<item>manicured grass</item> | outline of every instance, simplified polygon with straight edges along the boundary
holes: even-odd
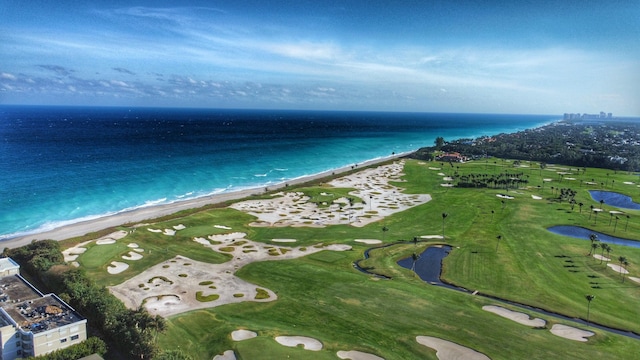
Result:
[[[588,358],[622,359],[640,351],[640,341],[600,331],[585,344],[557,337],[545,329],[532,329],[481,310],[482,306],[496,303],[488,299],[425,284],[411,272],[396,265],[396,261],[435,242],[449,243],[454,249],[444,262],[443,278],[462,287],[574,317],[586,318],[586,294],[595,294],[596,298],[591,304],[590,321],[640,333],[639,284],[628,280],[622,283],[621,276],[588,255],[590,242],[552,234],[545,229],[553,224],[576,225],[622,237],[640,239],[640,211],[622,210],[631,217],[627,227],[623,218],[615,229],[602,213],[596,224],[589,216],[590,205],[601,206],[587,191],[605,184],[606,189],[630,194],[639,202],[638,187],[623,182],[638,182],[637,176],[603,169],[589,169],[584,173],[549,165],[543,170],[535,163],[522,162],[529,168],[517,168],[509,161],[489,159],[452,166],[435,162],[406,161],[404,181],[397,183],[407,193],[429,193],[433,200],[361,228],[345,225],[316,228],[293,227],[255,228],[247,226],[254,218],[232,209],[211,209],[153,225],[156,229],[183,223],[187,228],[170,237],[140,228],[124,240],[138,243],[145,251],[143,260],[129,262],[132,266],[120,275],[107,275],[103,268],[120,253],[92,254],[93,248],[78,258],[93,265],[87,271],[101,284],[115,284],[177,254],[212,263],[224,262],[226,257],[194,242],[192,238],[233,231],[245,232],[250,240],[268,242],[275,238],[295,238],[297,246],[312,247],[319,243],[345,243],[353,245],[353,251],[339,252],[325,251],[295,260],[258,262],[241,268],[237,276],[278,294],[278,301],[263,303],[245,302],[170,317],[167,332],[159,337],[160,346],[170,349],[179,347],[198,359],[208,359],[228,349],[234,349],[241,358],[256,358],[252,349],[260,347],[261,354],[274,354],[274,358],[334,358],[337,350],[357,350],[373,353],[388,359],[435,358],[435,352],[415,342],[416,335],[436,336],[468,346],[494,359],[549,358],[581,359]],[[494,174],[523,172],[528,182],[517,189],[492,188],[474,189],[440,187],[443,176],[437,174]],[[413,244],[398,245],[370,252],[371,258],[360,264],[393,279],[381,280],[355,270],[351,263],[362,258],[366,246],[352,241],[360,238],[382,239],[388,243],[424,235],[443,235],[446,239],[421,242],[416,250]],[[272,338],[279,335],[301,335],[317,338],[325,345],[319,353],[279,345]],[[614,245],[611,257],[626,256],[632,276],[640,277],[640,249]],[[576,203],[583,202],[582,212],[557,198],[558,187],[577,190]],[[240,327],[259,332],[259,337],[245,342],[233,342],[228,334]],[[319,200],[322,192],[338,195],[340,191],[322,186],[304,188],[304,192]],[[213,224],[231,226],[232,230],[214,229]],[[497,194],[513,195],[513,200],[502,200]],[[546,317],[548,329],[558,320]],[[598,185],[591,188],[584,183],[593,179]],[[562,179],[558,171],[573,172]],[[443,223],[442,213],[448,214]]]

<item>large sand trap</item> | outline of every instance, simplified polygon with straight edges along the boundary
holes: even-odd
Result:
[[[236,330],[231,333],[231,336],[234,341],[240,341],[249,339],[257,337],[257,333],[252,331],[242,329],[240,330]]]
[[[532,199],[537,200],[541,200],[542,198],[542,197],[534,195],[531,195]]]
[[[487,356],[472,349],[439,338],[427,336],[417,336],[416,341],[422,345],[429,347],[436,350],[436,355],[439,360],[491,360]]]
[[[538,318],[531,319],[529,315],[521,312],[515,312],[499,306],[488,305],[482,307],[483,310],[488,311],[516,322],[527,326],[536,327],[541,327],[545,326],[546,322],[545,320]]]
[[[640,283],[640,278],[634,277],[628,277],[628,279],[637,283]]]
[[[611,259],[606,257],[599,254],[594,254],[593,257],[599,260],[606,261],[611,261]]]
[[[235,276],[235,272],[246,264],[258,261],[292,259],[321,251],[343,251],[351,249],[351,245],[333,244],[326,246],[319,244],[312,246],[294,248],[256,242],[244,238],[244,232],[208,236],[216,239],[214,244],[203,238],[193,239],[214,251],[231,255],[231,260],[221,264],[213,264],[196,261],[185,257],[179,256],[156,265],[119,285],[110,288],[111,292],[128,307],[134,309],[143,304],[150,313],[164,316],[168,316],[196,309],[209,308],[231,303],[250,301],[263,302],[277,300],[277,295],[272,291],[258,287]],[[202,298],[198,302],[197,297]]]
[[[132,251],[127,254],[128,255],[124,255],[123,254],[122,259],[135,261],[144,258],[142,257],[144,256],[137,252]]]
[[[353,241],[366,244],[370,245],[383,243],[382,242],[382,241],[377,239],[356,239]]]
[[[221,355],[217,355],[213,357],[213,360],[235,360],[237,359],[233,350],[227,350]]]
[[[352,350],[350,351],[339,351],[338,350],[337,355],[340,359],[361,360],[385,360],[384,358],[368,353]]]
[[[572,340],[584,342],[588,341],[587,337],[588,338],[596,334],[590,331],[583,330],[569,326],[560,324],[556,324],[552,326],[550,332],[557,336]]]
[[[384,165],[374,168],[369,168],[350,175],[332,180],[328,184],[337,188],[353,188],[357,189],[349,194],[364,201],[351,204],[347,198],[337,199],[328,207],[320,207],[302,192],[282,192],[275,194],[272,199],[249,200],[234,203],[229,207],[254,215],[258,219],[249,225],[254,226],[298,226],[319,227],[348,224],[357,227],[361,227],[390,215],[427,202],[431,200],[431,196],[426,194],[403,194],[401,188],[390,184],[391,181],[400,182],[405,161],[398,161],[392,164]]]
[[[272,239],[273,242],[284,243],[293,243],[297,241],[296,239]]]
[[[117,274],[122,272],[126,270],[129,266],[127,263],[112,261],[110,265],[107,268],[108,273],[111,274]]]
[[[290,347],[296,347],[301,344],[305,350],[319,351],[323,348],[322,343],[318,340],[313,338],[301,336],[279,336],[274,339],[282,345]]]
[[[423,239],[441,239],[444,237],[441,235],[423,235],[419,237]]]
[[[626,269],[621,266],[616,264],[610,264],[612,263],[606,265],[610,267],[613,269],[613,270],[619,273],[623,274],[627,274],[629,273]]]

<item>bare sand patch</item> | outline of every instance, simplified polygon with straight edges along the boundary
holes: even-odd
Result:
[[[594,254],[593,257],[599,260],[606,261],[610,261],[612,260],[599,254]]]
[[[483,310],[488,311],[516,322],[527,326],[536,327],[542,327],[546,325],[546,321],[542,319],[538,318],[531,319],[529,315],[521,312],[517,312],[498,306],[489,305],[482,307]]]
[[[213,357],[213,360],[235,360],[237,359],[233,350],[227,350],[221,355],[217,355]]]
[[[533,195],[531,195],[532,199],[537,200],[541,200],[542,198],[541,196]]]
[[[231,230],[232,228],[227,226],[221,225],[214,225],[215,229],[216,228],[227,230]]]
[[[305,350],[319,351],[323,348],[322,343],[318,340],[310,337],[300,336],[278,336],[274,339],[282,345],[290,347],[296,347],[301,344]]]
[[[139,260],[143,258],[143,257],[144,256],[137,252],[132,251],[125,255],[121,256],[122,258],[126,260],[130,260],[134,261]]]
[[[122,262],[112,261],[108,267],[107,268],[108,273],[111,274],[117,274],[122,272],[126,270],[129,266],[127,263]]]
[[[252,215],[258,218],[249,226],[264,227],[321,227],[333,225],[343,225],[347,224],[356,227],[361,227],[380,220],[388,216],[425,203],[431,200],[431,196],[427,194],[403,194],[401,188],[390,183],[391,181],[400,182],[405,161],[397,161],[392,164],[382,165],[376,168],[370,168],[339,178],[331,180],[328,184],[336,188],[356,188],[348,194],[361,199],[365,202],[351,202],[345,197],[335,200],[330,204],[321,207],[302,192],[277,192],[271,199],[249,200],[234,203],[230,207]]]
[[[251,241],[242,237],[245,233],[233,233],[209,236],[218,239],[213,243],[201,238],[194,238],[195,241],[218,252],[233,256],[230,261],[220,264],[213,264],[197,261],[181,256],[177,256],[154,266],[116,286],[110,287],[110,291],[128,307],[134,309],[142,305],[152,314],[165,317],[196,309],[210,308],[226,304],[249,301],[262,302],[277,300],[277,295],[271,290],[259,287],[235,276],[235,272],[247,264],[257,261],[293,259],[299,257],[326,250],[343,251],[351,249],[350,245],[338,244],[325,246],[321,244],[304,247],[288,247]],[[168,302],[163,297],[168,295],[173,296]],[[236,245],[239,239],[244,240],[240,245]],[[153,279],[163,279],[157,282]]]
[[[551,329],[550,332],[555,335],[561,337],[572,340],[584,342],[588,341],[588,337],[595,335],[593,332],[579,329],[574,327],[569,326],[560,324],[554,324]]]
[[[385,360],[384,358],[368,353],[352,350],[350,351],[339,351],[338,350],[337,355],[340,359],[361,360]]]
[[[252,331],[241,329],[240,330],[236,330],[231,333],[232,340],[236,341],[240,341],[249,339],[257,337],[257,333]]]
[[[296,239],[272,239],[273,242],[284,243],[293,243],[297,241]]]
[[[107,245],[116,243],[116,240],[114,239],[108,238],[104,238],[106,239],[102,239],[96,240],[96,244],[99,245]]]
[[[181,230],[186,229],[186,226],[182,224],[178,224],[178,225],[173,226],[173,229],[178,231]]]
[[[353,241],[366,244],[370,245],[383,243],[382,242],[382,241],[377,239],[356,239]]]
[[[127,246],[130,248],[138,248],[139,246],[138,244],[134,243],[129,243]]]
[[[637,283],[640,283],[640,278],[634,277],[630,277],[632,276],[628,277],[628,279]]]
[[[436,170],[437,171],[442,169],[438,167],[429,167],[428,169],[432,170]]]
[[[417,336],[416,341],[420,344],[434,349],[439,360],[457,360],[461,359],[468,360],[490,360],[490,358],[485,355],[474,350],[449,341],[434,337],[426,336]]]
[[[626,269],[621,266],[616,264],[610,264],[612,263],[606,265],[610,267],[613,269],[613,270],[619,273],[623,274],[627,274],[629,273]]]
[[[427,239],[441,239],[444,237],[441,235],[423,235],[421,236],[420,237],[420,238]]]

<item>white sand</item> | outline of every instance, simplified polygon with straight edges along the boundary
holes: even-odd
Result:
[[[542,198],[542,197],[534,195],[531,195],[532,199],[537,200],[541,200]]]
[[[218,240],[213,244],[201,238],[193,239],[214,251],[230,255],[232,260],[219,264],[213,264],[197,261],[181,256],[162,262],[127,280],[123,283],[110,288],[111,292],[129,308],[134,309],[143,304],[150,313],[164,317],[188,311],[247,301],[264,302],[277,300],[277,296],[273,291],[254,285],[235,276],[235,272],[247,264],[259,261],[292,259],[322,251],[343,251],[351,249],[350,245],[338,244],[324,246],[320,244],[304,247],[288,247],[251,241],[245,238],[245,233],[232,233],[231,234],[213,235]],[[200,290],[204,297],[215,294],[219,298],[203,302],[196,300],[196,294]],[[161,277],[169,281],[159,281],[150,286],[139,287],[139,284],[149,284],[150,279],[158,279]],[[167,296],[172,295],[171,301],[149,301],[148,299]],[[261,299],[255,299],[259,288],[264,290],[268,297]],[[239,245],[235,245],[241,238],[243,242]]]
[[[423,239],[441,239],[444,237],[441,235],[423,235],[419,237]]]
[[[221,355],[217,355],[213,357],[213,360],[236,360],[236,357],[234,352],[232,351],[234,350],[227,350]]]
[[[514,197],[502,194],[496,194],[497,197],[507,199],[514,199]]]
[[[629,272],[624,268],[619,265],[610,263],[606,265],[612,268],[612,269],[618,273],[624,274],[628,274]]]
[[[231,336],[234,341],[240,341],[249,339],[257,337],[257,333],[252,331],[242,329],[240,330],[236,330],[231,333]]]
[[[545,326],[546,322],[545,320],[538,318],[531,319],[529,315],[521,312],[517,312],[498,306],[489,305],[481,307],[483,310],[488,311],[516,322],[527,326],[536,327],[541,327]]]
[[[453,181],[453,178],[451,177],[443,177],[443,179],[441,180],[446,181]]]
[[[156,229],[148,228],[147,230],[154,233],[162,233],[162,230],[158,229]]]
[[[584,342],[588,341],[588,337],[595,335],[595,333],[588,331],[583,330],[569,326],[560,324],[554,324],[551,329],[550,332],[555,335],[561,337],[572,340]]]
[[[138,244],[134,243],[129,243],[127,246],[130,248],[138,248],[139,246]]]
[[[445,187],[452,187],[455,185],[448,183],[442,183],[444,184],[440,184],[440,186]]]
[[[134,261],[142,259],[144,257],[140,253],[131,251],[127,255],[123,255],[122,258],[126,260],[130,260]]]
[[[631,185],[635,184],[634,183],[634,182],[625,181],[624,184]]]
[[[430,167],[427,169],[433,170],[437,170],[435,171],[440,170],[442,169],[438,167],[437,167]]]
[[[231,230],[231,227],[226,226],[222,225],[214,225],[215,229],[216,228],[227,230]]]
[[[340,359],[361,360],[385,360],[384,358],[368,353],[352,350],[350,351],[339,351],[338,350],[337,355]]]
[[[640,283],[640,278],[634,277],[630,277],[632,276],[628,277],[628,279],[637,283]]]
[[[593,257],[599,260],[606,261],[610,261],[612,260],[608,258],[599,254],[594,254]]]
[[[122,272],[126,270],[129,266],[127,263],[112,261],[110,265],[107,268],[108,273],[111,274],[117,274]]]
[[[296,347],[301,344],[305,350],[318,351],[322,350],[322,344],[320,341],[313,338],[301,336],[279,336],[274,339],[282,345],[290,347]]]
[[[296,239],[272,239],[273,242],[284,243],[293,243],[297,241]]]
[[[186,226],[182,224],[178,224],[178,225],[173,226],[173,229],[178,230],[176,231],[182,230],[186,228]]]
[[[548,178],[544,178],[543,181],[545,182],[549,182],[554,181],[552,179]]]
[[[620,214],[624,214],[624,212],[615,210],[611,210],[610,212],[609,210],[609,213],[615,215]]]
[[[417,336],[416,341],[420,344],[434,349],[439,360],[491,360],[487,356],[472,349],[439,338],[427,336]]]
[[[116,240],[108,238],[104,239],[102,239],[96,240],[96,244],[99,245],[107,245],[116,243]]]
[[[370,245],[383,243],[382,242],[382,241],[377,239],[356,239],[353,241],[366,244]]]

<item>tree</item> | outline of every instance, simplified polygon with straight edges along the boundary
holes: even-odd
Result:
[[[617,227],[617,225],[619,218],[618,216],[615,216],[614,230],[613,231],[615,234]]]
[[[389,230],[390,229],[385,226],[383,226],[381,230],[382,230],[383,236],[383,243],[385,239],[385,233],[389,231]]]
[[[588,255],[591,255],[593,250],[596,248],[597,248],[597,244],[594,243],[598,241],[599,241],[597,235],[598,234],[592,233],[589,235],[589,239],[591,242],[591,246],[590,251]],[[596,245],[596,247],[592,246],[595,245]]]
[[[443,137],[436,137],[435,141],[434,142],[435,145],[437,150],[440,150],[443,146],[445,143],[445,141]]]
[[[589,323],[590,305],[591,301],[595,299],[595,295],[586,295],[586,300],[588,301],[587,318],[587,324],[589,327]]]
[[[610,252],[614,250],[607,244],[605,251],[606,251],[608,255],[607,256],[610,260]]]
[[[496,237],[498,241],[497,240],[496,251],[497,253],[499,245],[500,243],[501,238],[502,240],[502,235],[499,235]]]
[[[448,215],[447,213],[442,213],[442,237],[444,240],[445,236],[445,220]]]
[[[629,263],[628,262],[625,256],[620,256],[619,255],[618,260],[620,264],[620,269],[619,269],[622,276],[622,282],[624,282],[624,277],[625,271],[622,270],[627,270],[622,266]]]
[[[626,215],[626,221],[627,219],[625,226],[625,233],[627,230],[627,228],[630,217],[629,215]]]

